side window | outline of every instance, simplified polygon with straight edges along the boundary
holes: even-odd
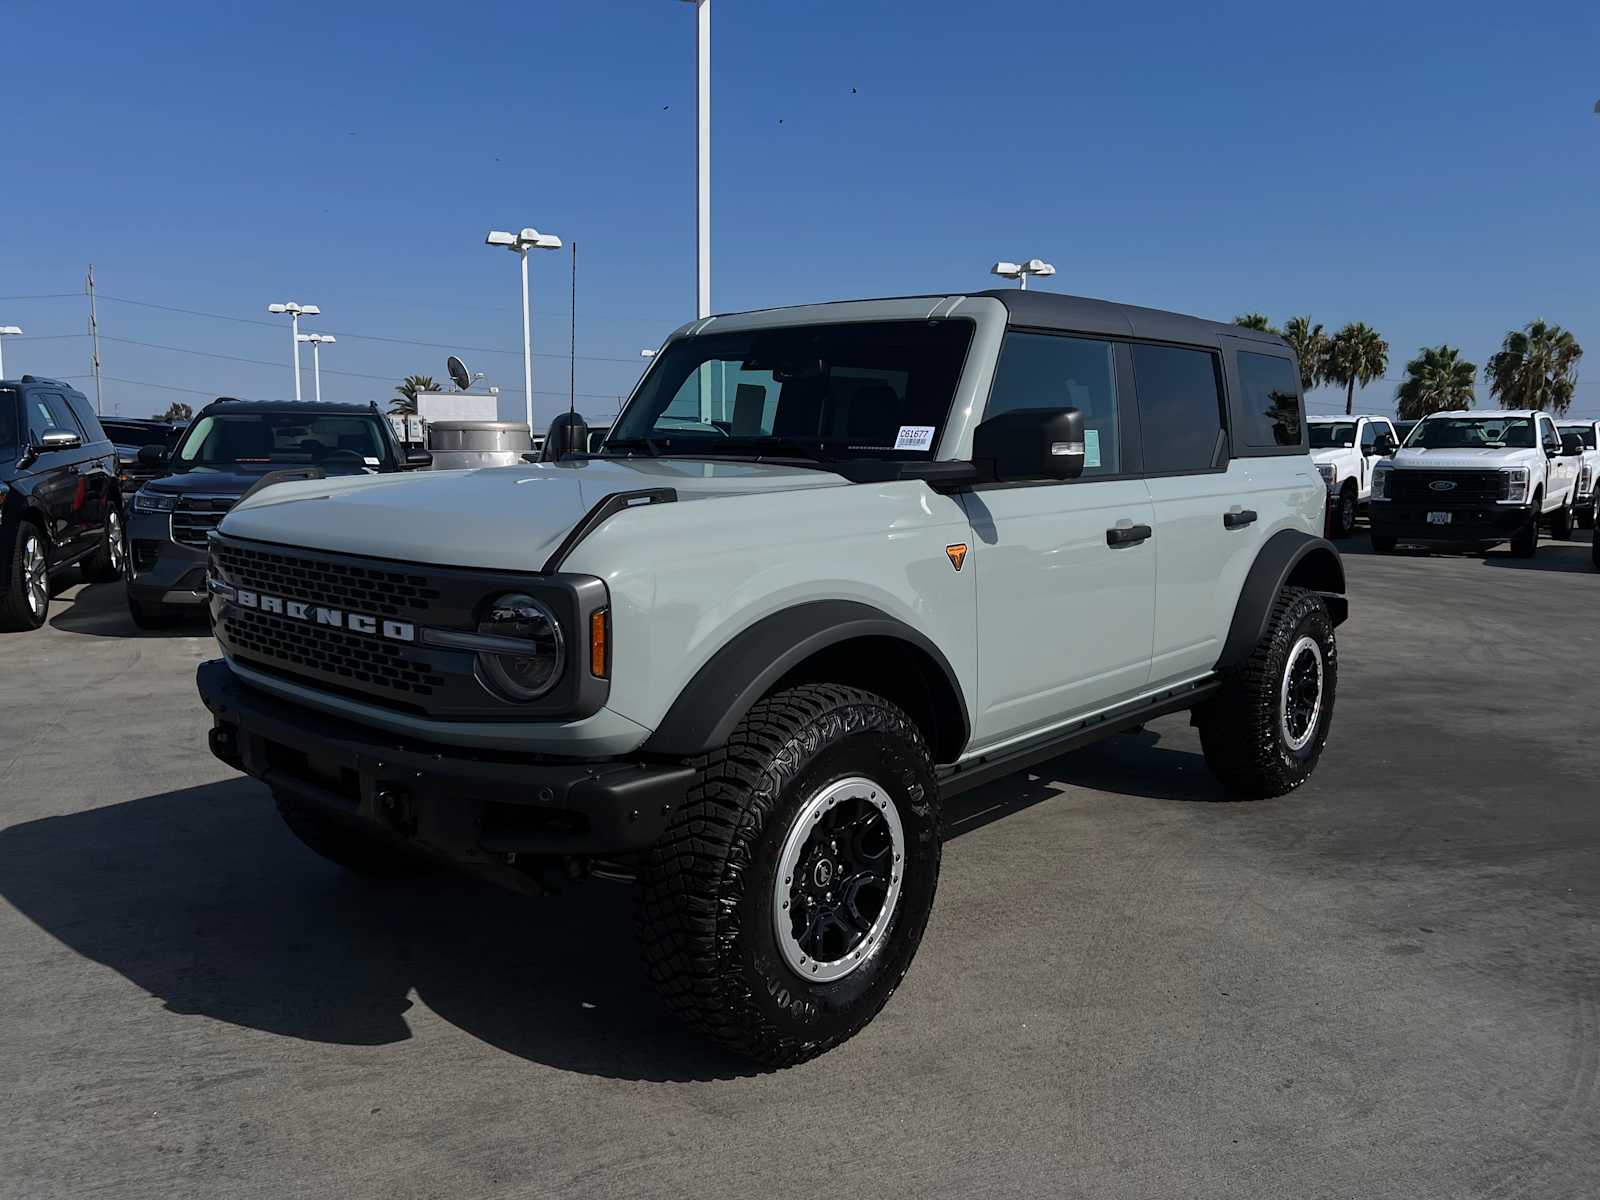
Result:
[[[1561,444],[1554,425],[1548,418],[1540,417],[1539,422],[1544,446],[1547,451],[1553,450],[1559,453]]]
[[[1085,437],[1085,464],[1083,478],[1118,474],[1123,468],[1112,343],[1100,340],[1047,334],[1012,332],[1005,336],[985,413],[986,417],[1018,409],[1075,407],[1083,414]]]
[[[106,435],[86,397],[76,394],[70,394],[65,398],[69,408],[82,430],[85,442],[98,442],[107,440]]]
[[[1362,453],[1369,455],[1374,451],[1377,437],[1382,429],[1381,425],[1376,422],[1368,421],[1363,424],[1360,440]]]
[[[47,431],[56,430],[71,432],[83,437],[83,431],[59,394],[33,391],[25,397],[29,433],[36,443]]]
[[[1246,445],[1256,447],[1301,445],[1302,420],[1297,371],[1291,361],[1281,357],[1240,351],[1237,356],[1243,399],[1244,426],[1243,437]],[[1368,435],[1363,434],[1364,445]]]
[[[1146,475],[1218,469],[1226,464],[1226,443],[1223,427],[1217,356],[1207,351],[1136,343],[1132,351]]]

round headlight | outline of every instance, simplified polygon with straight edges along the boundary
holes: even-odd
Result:
[[[478,628],[479,633],[526,644],[526,651],[481,651],[477,659],[483,681],[494,691],[505,699],[516,702],[532,701],[550,691],[561,675],[564,654],[560,623],[545,605],[527,594],[511,593],[496,598],[490,603]]]

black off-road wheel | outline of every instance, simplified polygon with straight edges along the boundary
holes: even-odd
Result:
[[[83,574],[88,581],[98,583],[115,582],[123,578],[127,549],[121,512],[114,505],[108,512],[103,525],[103,541],[101,547],[84,563]]]
[[[1332,538],[1339,539],[1350,536],[1355,529],[1358,506],[1358,497],[1354,481],[1347,481],[1334,500],[1330,522],[1330,533]]]
[[[646,969],[667,1005],[695,1029],[732,1051],[773,1069],[803,1062],[844,1042],[872,1020],[902,981],[919,946],[936,891],[942,849],[938,795],[931,757],[919,730],[901,710],[878,696],[850,687],[809,683],[761,700],[735,730],[727,746],[703,758],[698,779],[642,871],[638,923]]]
[[[1337,681],[1337,654],[1332,621],[1325,602],[1313,592],[1293,587],[1280,591],[1264,635],[1246,662],[1224,675],[1221,692],[1195,713],[1207,766],[1232,794],[1247,799],[1277,797],[1297,788],[1312,774],[1323,750],[1331,724]]]
[[[1526,524],[1514,534],[1510,540],[1510,552],[1513,557],[1522,558],[1533,558],[1537,551],[1540,529],[1540,520],[1539,516],[1541,497],[1537,494],[1534,499],[1532,512]]]
[[[1382,534],[1375,531],[1370,534],[1373,551],[1379,554],[1392,554],[1396,549],[1399,540],[1393,535]]]
[[[19,521],[13,536],[10,576],[7,580],[4,594],[0,596],[0,630],[21,631],[36,629],[43,625],[48,615],[50,588],[48,574],[47,545],[40,529],[28,520]]]
[[[354,822],[326,812],[285,792],[274,791],[273,796],[280,815],[291,832],[307,847],[322,857],[356,874],[372,878],[399,878],[419,873],[425,866],[425,861],[402,845],[391,842],[381,835],[368,832]]]
[[[1551,518],[1551,533],[1554,538],[1560,540],[1570,540],[1577,522],[1575,511],[1573,489],[1569,489],[1567,497],[1562,506]]]

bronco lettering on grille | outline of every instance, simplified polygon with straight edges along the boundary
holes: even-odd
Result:
[[[252,609],[308,623],[343,629],[354,633],[407,643],[416,642],[416,629],[414,624],[273,596],[242,588],[236,588],[213,578],[209,582],[212,593],[232,602],[241,608]]]

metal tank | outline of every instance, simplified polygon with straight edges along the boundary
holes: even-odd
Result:
[[[428,424],[428,448],[433,456],[432,470],[445,470],[521,464],[523,454],[531,449],[530,429],[526,423],[493,421],[433,421]]]

